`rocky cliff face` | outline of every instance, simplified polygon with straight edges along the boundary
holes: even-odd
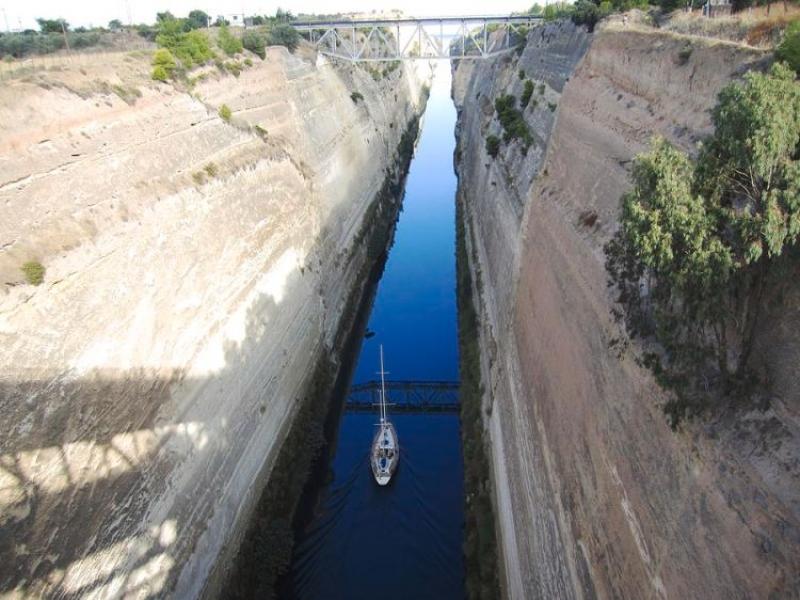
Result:
[[[369,259],[363,223],[397,158],[397,146],[408,121],[422,109],[422,82],[408,66],[376,83],[366,71],[305,60],[273,47],[263,63],[258,58],[236,78],[212,68],[196,74],[192,92],[149,81],[149,55],[130,53],[69,62],[4,83],[0,92],[0,549],[0,594],[12,596],[198,596],[217,558],[235,544],[320,359],[338,360],[336,343],[351,296],[365,284],[358,277]],[[46,269],[43,285],[26,285],[19,268],[27,261],[39,261]],[[228,123],[217,114],[223,103],[233,111]],[[349,95],[356,90],[364,96],[356,103]]]
[[[800,491],[796,386],[784,363],[774,365],[774,395],[769,410],[732,410],[672,432],[659,407],[665,395],[648,372],[612,345],[621,332],[610,316],[612,300],[606,286],[603,245],[616,229],[620,195],[627,189],[630,161],[658,133],[689,151],[710,129],[709,111],[720,88],[765,58],[753,50],[652,31],[634,31],[612,23],[593,35],[568,24],[550,24],[532,30],[521,56],[456,65],[453,94],[459,110],[459,193],[480,320],[485,419],[489,438],[505,592],[512,598],[713,598],[796,597],[800,592]],[[503,135],[493,108],[495,98],[505,93],[523,94],[519,68],[535,83],[534,101],[523,113],[536,142],[524,155],[517,140],[503,144],[494,161],[485,150],[486,135]],[[798,337],[785,318],[777,328],[785,339]]]

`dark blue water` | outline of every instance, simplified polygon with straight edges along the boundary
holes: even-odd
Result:
[[[322,492],[319,510],[295,546],[291,576],[294,598],[311,600],[406,599],[460,599],[464,597],[462,552],[463,504],[463,477],[458,414],[403,413],[393,415],[389,414],[397,430],[401,448],[401,463],[389,487],[379,488],[371,476],[368,457],[377,415],[346,412],[342,418],[332,468],[332,480]],[[425,115],[421,137],[409,172],[403,210],[368,325],[374,336],[364,341],[354,376],[354,384],[375,379],[379,366],[379,344],[383,344],[389,380],[458,380],[457,325],[455,290],[455,197],[456,181],[452,165],[456,113],[450,97],[450,72],[445,63],[437,71]]]

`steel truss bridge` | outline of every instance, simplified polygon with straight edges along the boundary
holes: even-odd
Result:
[[[510,51],[523,38],[527,28],[542,18],[531,16],[473,16],[453,17],[444,17],[292,22],[291,25],[324,55],[354,62],[385,62],[401,60],[464,59],[481,59],[490,58]]]
[[[458,382],[440,381],[386,381],[385,385],[387,398],[387,402],[391,405],[389,412],[459,412],[460,406],[458,395],[459,386]],[[351,386],[345,405],[345,410],[361,412],[377,412],[381,385],[380,381],[371,381],[366,383]]]

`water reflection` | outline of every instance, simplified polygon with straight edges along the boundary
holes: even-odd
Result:
[[[347,600],[379,596],[383,599],[464,598],[462,550],[463,504],[463,479],[458,414],[393,414],[389,413],[397,429],[402,450],[399,468],[388,488],[379,488],[373,480],[367,459],[377,415],[347,412],[341,422],[330,484],[323,491],[318,512],[295,547],[291,576],[292,598]],[[389,379],[457,380],[458,372],[454,242],[454,202],[456,181],[452,166],[456,112],[451,100],[449,65],[443,63],[438,68],[425,116],[421,138],[408,177],[404,205],[395,240],[379,287],[368,329],[376,334],[364,342],[353,382],[358,383],[373,380],[378,369],[378,344],[385,346]]]

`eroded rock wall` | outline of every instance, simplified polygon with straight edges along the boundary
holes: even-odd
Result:
[[[800,595],[800,518],[796,410],[792,387],[777,388],[769,410],[736,411],[671,432],[659,405],[665,398],[649,372],[612,346],[621,331],[611,317],[612,299],[606,285],[603,246],[617,227],[619,197],[628,188],[630,161],[658,133],[690,152],[710,129],[709,112],[721,87],[765,60],[763,54],[736,46],[611,24],[591,35],[564,22],[532,29],[521,57],[460,64],[455,68],[454,98],[459,109],[458,200],[462,204],[481,327],[482,370],[505,592],[511,598],[788,598]],[[535,83],[537,104],[523,111],[536,143],[524,156],[518,142],[504,143],[494,161],[485,151],[485,137],[503,134],[493,110],[494,99],[504,93],[522,94],[519,68]]]
[[[334,343],[368,255],[362,229],[364,219],[395,163],[398,143],[408,121],[423,108],[422,77],[408,64],[377,82],[364,70],[292,55],[275,47],[235,77],[211,67],[193,74],[192,90],[149,81],[149,55],[134,53],[75,60],[5,82],[0,91],[0,580],[0,596],[198,596],[218,557],[234,545],[320,359],[337,360]],[[43,285],[27,285],[19,268],[28,260],[47,267]],[[218,115],[223,103],[232,110],[230,123]]]

